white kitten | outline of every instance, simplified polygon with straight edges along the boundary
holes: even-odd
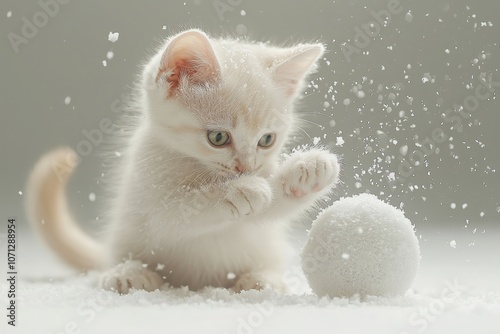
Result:
[[[102,287],[124,293],[133,288],[153,291],[166,282],[173,286],[187,286],[194,290],[207,286],[232,288],[237,291],[270,287],[284,291],[283,276],[287,247],[285,230],[294,217],[312,207],[317,200],[326,197],[337,181],[339,166],[335,155],[325,150],[317,149],[294,153],[280,164],[282,150],[294,126],[294,104],[308,74],[315,70],[317,61],[324,51],[322,44],[304,44],[289,48],[279,48],[261,44],[248,44],[240,41],[210,39],[200,30],[189,30],[172,37],[144,68],[138,102],[142,113],[135,118],[136,129],[124,152],[105,240],[100,244],[84,233],[73,220],[66,205],[64,191],[69,172],[75,167],[76,155],[71,149],[58,149],[43,157],[33,171],[29,183],[28,207],[31,219],[50,243],[67,262],[81,269],[107,269],[101,280]]]

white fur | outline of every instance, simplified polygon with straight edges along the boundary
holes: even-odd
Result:
[[[125,293],[131,288],[157,289],[164,281],[174,286],[187,286],[194,290],[207,286],[227,287],[239,291],[269,286],[284,291],[281,279],[285,265],[287,245],[285,232],[291,219],[313,206],[317,200],[326,196],[337,181],[339,167],[336,156],[325,150],[317,149],[294,153],[280,164],[282,150],[294,126],[294,104],[308,74],[315,69],[317,60],[324,51],[320,44],[301,45],[286,49],[231,40],[212,40],[196,29],[172,37],[144,68],[138,104],[142,112],[136,119],[136,129],[124,153],[105,242],[113,267],[104,273],[100,283],[102,287]],[[231,144],[220,148],[212,147],[207,140],[207,130],[229,131],[231,135]],[[277,133],[274,146],[260,149],[256,144],[265,133]],[[192,72],[181,72],[177,81],[173,80],[177,64],[187,64]],[[241,175],[238,168],[245,168]]]

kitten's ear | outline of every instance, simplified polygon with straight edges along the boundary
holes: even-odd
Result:
[[[182,33],[172,39],[168,45],[161,59],[161,63],[156,81],[162,80],[169,83],[168,96],[172,96],[179,88],[186,79],[188,84],[201,85],[206,83],[215,81],[219,78],[220,68],[215,54],[213,48],[207,35],[199,30],[190,30]]]
[[[278,86],[283,89],[286,96],[289,97],[295,97],[300,91],[307,75],[313,72],[317,69],[317,61],[323,54],[325,50],[324,46],[321,44],[303,44],[290,49],[281,50],[277,56],[272,61],[271,67],[273,79]]]

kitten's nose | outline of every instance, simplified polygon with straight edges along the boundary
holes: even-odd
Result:
[[[242,173],[249,172],[251,169],[247,161],[242,161],[239,159],[235,159],[235,169],[237,173]]]
[[[240,163],[236,164],[235,168],[238,173],[243,173],[247,171],[247,167]]]

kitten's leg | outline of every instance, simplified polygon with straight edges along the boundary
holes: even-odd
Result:
[[[286,286],[282,279],[281,275],[271,271],[258,271],[256,272],[251,272],[242,274],[238,276],[234,285],[232,288],[233,291],[238,292],[250,290],[260,290],[268,288],[275,290],[280,293],[286,293]]]
[[[179,201],[180,216],[183,218],[181,223],[197,224],[200,229],[211,228],[211,224],[218,224],[224,222],[230,222],[237,219],[254,216],[260,213],[266,209],[271,205],[272,201],[273,192],[268,180],[262,177],[256,176],[245,175],[220,184],[213,184],[202,189],[192,190],[184,193]]]
[[[299,199],[307,196],[320,197],[323,190],[328,190],[338,181],[339,167],[337,157],[328,151],[317,149],[307,151],[298,153],[290,157],[283,165],[279,176],[279,180],[282,186],[283,197]]]
[[[228,185],[227,192],[223,198],[222,205],[231,212],[231,217],[236,218],[258,214],[270,205],[272,200],[272,190],[268,181],[263,178],[255,176],[243,176],[233,180]]]
[[[100,287],[104,289],[114,291],[123,294],[127,294],[132,289],[142,289],[148,291],[153,291],[159,288],[163,284],[163,280],[158,273],[146,268],[140,261],[128,261],[119,264],[102,274],[100,280]]]
[[[340,168],[337,158],[334,154],[325,150],[317,149],[301,152],[296,152],[286,160],[278,170],[278,172],[270,181],[273,186],[275,198],[272,206],[267,211],[263,213],[262,217],[266,219],[291,218],[304,211],[311,208],[317,200],[325,198],[338,181],[338,176]]]

